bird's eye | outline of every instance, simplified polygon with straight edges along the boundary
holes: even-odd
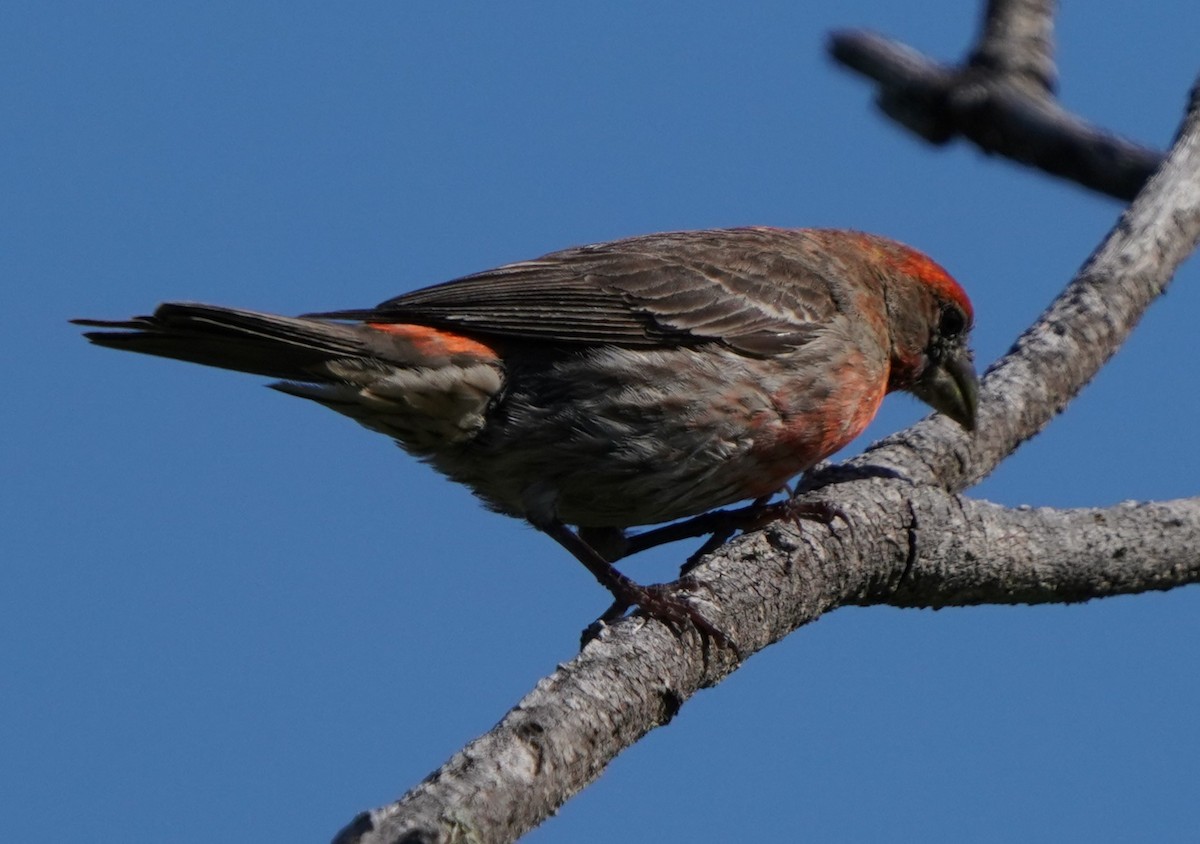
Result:
[[[939,334],[945,338],[956,338],[966,329],[966,316],[960,308],[951,305],[943,308],[940,318],[938,329]]]

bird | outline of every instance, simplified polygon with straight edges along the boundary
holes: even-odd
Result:
[[[270,377],[278,391],[317,402],[395,440],[405,451],[473,491],[488,509],[527,521],[574,555],[614,597],[602,620],[611,621],[634,607],[670,622],[692,622],[707,634],[721,631],[659,584],[641,585],[613,565],[624,554],[653,543],[638,538],[701,535],[673,525],[629,536],[628,529],[683,521],[710,528],[705,515],[736,502],[753,501],[739,513],[755,514],[792,480],[843,448],[868,426],[887,392],[906,391],[971,432],[976,426],[978,386],[969,339],[975,315],[965,290],[931,257],[889,238],[850,229],[754,227],[658,233],[569,248],[401,294],[372,308],[328,311],[293,317],[191,302],[163,302],[151,314],[120,321],[77,319],[93,344]]]

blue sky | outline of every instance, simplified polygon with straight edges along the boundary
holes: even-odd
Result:
[[[0,838],[16,841],[76,834],[98,842],[326,840],[357,811],[392,799],[497,720],[537,679],[574,654],[579,630],[607,605],[605,593],[549,539],[492,513],[382,439],[318,407],[262,389],[253,378],[90,348],[65,321],[71,316],[123,317],[179,297],[287,312],[367,306],[407,289],[574,244],[657,230],[748,224],[849,226],[891,235],[930,252],[965,284],[976,302],[978,359],[993,361],[1055,294],[1117,218],[1119,204],[957,145],[935,150],[899,132],[872,110],[868,88],[824,58],[828,30],[867,24],[949,61],[965,52],[979,11],[965,2],[556,4],[16,2],[0,10],[0,275],[8,292],[0,470],[7,482],[0,523]],[[527,840],[576,842],[780,839],[973,841],[1190,840],[1199,826],[1200,592],[1194,588],[1068,607],[837,611],[763,653],[614,763],[602,779]],[[971,494],[1010,505],[1091,506],[1197,494],[1195,335],[1199,272],[1189,263],[1125,348],[1066,413]],[[1111,0],[1067,6],[1058,29],[1063,102],[1101,125],[1160,148],[1170,143],[1194,73],[1200,6],[1160,3],[1154,14]],[[894,396],[857,447],[923,415],[916,401]],[[626,565],[642,581],[667,577],[688,549],[681,546]]]

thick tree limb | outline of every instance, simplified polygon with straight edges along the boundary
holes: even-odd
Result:
[[[923,535],[919,522],[915,527],[923,553],[913,562],[898,588],[885,601],[892,606],[948,607],[981,604],[1069,603],[1109,596],[1166,589],[1200,581],[1200,546],[1192,544],[1200,527],[1200,498],[1157,503],[1129,503],[1102,510],[1008,509],[990,503],[963,500],[961,513],[949,512],[937,520],[935,530]]]
[[[984,603],[1059,602],[1173,587],[1200,578],[1200,499],[1093,510],[1013,510],[958,498],[929,487],[914,489],[896,480],[876,479],[838,487],[837,504],[847,507],[852,524],[866,526],[849,534],[817,529],[801,533],[782,525],[745,538],[707,565],[706,582],[696,593],[706,607],[721,607],[719,623],[737,637],[745,652],[757,651],[838,605],[889,603],[900,606],[945,606]],[[741,661],[726,652],[706,661],[694,635],[681,640],[659,622],[636,618],[617,625],[536,686],[495,728],[470,744],[396,804],[359,817],[336,840],[340,843],[512,841],[552,814],[565,800],[591,782],[617,754],[654,728],[666,724],[688,697],[732,672]]]
[[[1122,200],[1132,200],[1162,160],[1157,152],[1112,135],[1067,112],[1050,97],[1057,77],[1052,58],[1052,17],[1054,3],[1047,0],[990,0],[980,41],[963,67],[950,67],[933,62],[913,49],[878,34],[856,29],[833,33],[828,48],[834,60],[878,83],[877,104],[886,114],[925,139],[941,145],[961,135],[987,152],[1001,155]]]

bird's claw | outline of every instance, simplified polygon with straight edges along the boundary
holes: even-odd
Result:
[[[619,594],[614,590],[615,601],[600,617],[583,631],[580,645],[584,645],[598,636],[605,626],[623,617],[632,608],[636,607],[641,615],[661,621],[677,635],[690,625],[701,635],[706,651],[710,641],[721,647],[733,647],[730,637],[678,594],[670,584],[641,585],[631,582],[622,585]]]
[[[850,527],[850,522],[845,512],[840,508],[827,501],[820,500],[812,501],[789,498],[778,502],[759,505],[747,514],[742,529],[747,531],[760,529],[775,521],[784,520],[790,521],[799,526],[801,520],[812,521],[828,526],[838,519]]]

